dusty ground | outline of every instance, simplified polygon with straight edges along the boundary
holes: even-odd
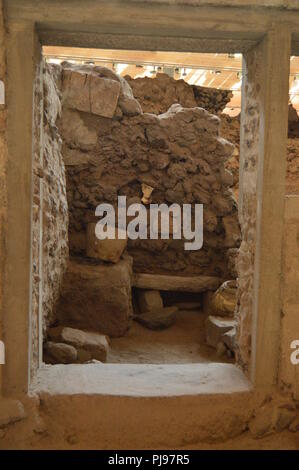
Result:
[[[234,439],[228,440],[222,443],[204,444],[197,444],[189,445],[186,447],[181,447],[181,449],[196,450],[267,450],[299,450],[299,432],[293,433],[287,431],[275,434],[259,439],[254,439],[249,432],[244,433]]]
[[[169,363],[197,363],[220,362],[231,362],[227,357],[218,357],[216,351],[205,344],[204,335],[204,326],[205,316],[202,312],[196,311],[182,311],[180,310],[177,315],[177,321],[173,326],[165,330],[157,331],[153,331],[146,328],[134,321],[128,333],[124,337],[111,339],[110,344],[110,351],[107,360],[108,363],[150,363],[154,364]]]

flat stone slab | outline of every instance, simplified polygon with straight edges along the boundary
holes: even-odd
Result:
[[[207,364],[94,364],[80,364],[45,366],[38,370],[36,379],[32,387],[35,392],[50,395],[93,395],[143,397],[162,397],[192,395],[220,395],[222,400],[225,394],[248,392],[253,388],[240,368],[232,364],[215,363]]]
[[[211,276],[198,276],[190,277],[176,276],[162,275],[150,274],[136,273],[133,278],[133,286],[142,289],[150,289],[164,291],[198,292],[203,292],[209,290],[216,290],[222,282],[220,278]]]
[[[154,330],[159,330],[167,328],[171,326],[175,323],[176,319],[176,314],[179,308],[175,307],[168,307],[160,309],[151,311],[141,314],[135,316],[134,319],[141,324],[147,328]]]

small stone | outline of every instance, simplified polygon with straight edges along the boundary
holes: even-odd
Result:
[[[57,342],[47,341],[44,346],[45,355],[45,359],[47,363],[58,363],[67,364],[76,362],[77,358],[77,353],[76,349],[72,345],[66,344],[63,342]]]
[[[146,327],[153,330],[158,330],[167,328],[171,326],[175,323],[176,319],[176,314],[179,308],[175,307],[165,307],[167,308],[160,309],[145,313],[141,314],[135,316],[134,319],[141,324]]]
[[[140,312],[143,313],[158,309],[162,309],[163,307],[163,303],[162,298],[159,291],[157,290],[140,290],[138,294],[138,301],[140,309]]]
[[[85,362],[93,358],[105,362],[106,360],[107,354],[109,346],[106,336],[100,334],[67,327],[57,327],[49,329],[49,336],[52,340],[57,341],[62,341],[67,344],[72,346],[78,350],[78,360],[80,361]],[[87,352],[86,355],[83,351]]]
[[[223,338],[224,334],[236,326],[236,322],[230,318],[226,318],[213,316],[210,315],[206,321],[206,340],[207,344],[217,349],[218,343],[223,342]]]

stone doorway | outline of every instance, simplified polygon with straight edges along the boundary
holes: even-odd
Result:
[[[236,301],[236,255],[241,239],[237,208],[238,178],[235,161],[238,165],[238,134],[239,118],[231,118],[222,112],[230,98],[230,91],[190,86],[185,81],[172,79],[166,74],[161,74],[144,84],[122,77],[105,67],[65,62],[55,66],[44,60],[35,87],[43,86],[44,99],[37,102],[36,109],[43,108],[42,157],[40,151],[40,135],[37,131],[35,170],[35,256],[42,255],[43,284],[33,282],[35,307],[42,311],[44,362],[49,363],[87,363],[91,361],[118,363],[189,363],[234,362],[236,323],[234,316]],[[184,251],[184,240],[166,239],[110,240],[100,241],[95,238],[96,210],[97,204],[110,203],[116,207],[117,196],[126,196],[127,204],[142,203],[147,212],[151,204],[203,204],[204,240],[202,250]],[[160,104],[165,102],[165,113],[158,107],[156,112],[146,113],[153,87],[159,88]],[[233,134],[236,145],[228,142]],[[39,229],[41,222],[44,230],[42,236]]]

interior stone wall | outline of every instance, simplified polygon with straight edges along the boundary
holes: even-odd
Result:
[[[220,90],[213,88],[203,87],[195,85],[190,85],[182,79],[177,80],[164,73],[157,73],[155,78],[146,77],[134,79],[127,75],[125,78],[131,87],[135,98],[139,101],[144,112],[148,113],[161,114],[166,113],[172,104],[178,103],[187,108],[200,107],[213,114],[217,114],[223,110],[232,97],[232,92],[228,90]]]
[[[65,170],[61,150],[61,140],[56,123],[61,111],[61,102],[58,82],[59,78],[54,68],[43,62],[38,67],[36,75],[35,86],[34,121],[33,184],[32,225],[32,301],[31,324],[32,346],[32,368],[37,367],[39,354],[38,347],[38,338],[41,333],[53,320],[54,308],[60,293],[61,285],[68,258],[68,212],[66,196]]]
[[[64,64],[62,80],[63,98],[63,113],[59,124],[63,142],[63,152],[67,173],[67,190],[70,215],[70,250],[73,255],[84,255],[86,247],[86,228],[88,223],[96,221],[94,213],[97,205],[103,202],[116,204],[118,195],[127,196],[127,203],[140,202],[142,197],[142,183],[153,187],[151,202],[159,204],[204,203],[204,246],[200,251],[184,251],[183,240],[128,240],[128,251],[134,261],[134,271],[140,272],[188,275],[197,274],[213,275],[228,278],[227,250],[238,246],[240,238],[236,203],[231,192],[232,176],[225,168],[225,163],[233,151],[233,145],[221,138],[219,118],[198,107],[185,109],[178,104],[173,106],[164,114],[156,115],[143,112],[126,81],[109,70],[98,67],[77,67]],[[103,96],[104,83],[106,88]]]
[[[257,48],[245,55],[243,63],[244,67],[243,90],[245,107],[241,124],[242,144],[241,152],[240,171],[242,175],[240,182],[239,215],[241,227],[242,239],[237,260],[238,282],[238,289],[237,310],[236,315],[238,319],[237,326],[237,350],[236,352],[237,360],[247,372],[250,366],[251,348],[251,334],[252,326],[254,269],[256,230],[256,219],[257,201],[256,197],[257,181],[257,161],[259,150],[260,105],[259,101],[260,83],[259,77],[261,72],[259,67],[260,63],[258,55],[263,53]]]
[[[8,154],[7,150],[6,131],[6,119],[7,113],[6,104],[0,104],[0,340],[3,341],[2,324],[2,303],[3,295],[4,273],[5,251],[5,232],[7,212],[6,174]],[[5,32],[3,18],[2,0],[0,0],[0,79],[5,89],[6,79],[6,64],[5,41]],[[0,396],[1,394],[1,369],[0,371]]]

